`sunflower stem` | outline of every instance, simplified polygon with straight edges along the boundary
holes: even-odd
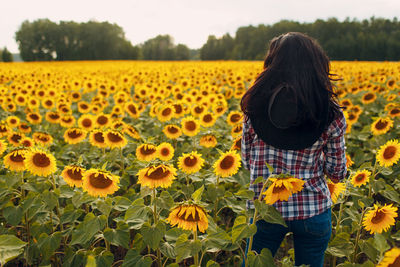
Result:
[[[362,211],[362,212],[359,223],[359,228],[356,235],[354,250],[353,261],[354,264],[356,261],[358,249],[358,243],[361,235],[362,225],[362,221],[366,210],[363,206]]]
[[[368,197],[370,198],[372,195],[372,182],[375,181],[376,171],[377,164],[377,160],[375,160],[375,161],[372,174],[371,175],[369,181],[369,190]]]
[[[120,150],[120,154],[121,164],[122,172],[121,176],[123,176],[125,171],[124,164],[123,152],[123,148],[121,146]]]
[[[154,224],[155,226],[158,222],[157,206],[156,203],[156,188],[153,188],[153,193],[152,198],[153,206]],[[161,254],[160,248],[157,248],[156,252],[157,254],[157,263],[159,267],[162,267],[162,263]]]
[[[61,215],[59,205],[59,198],[57,198],[56,205],[56,210],[58,218],[59,219],[60,231],[63,232],[63,226],[61,222]],[[52,182],[51,181],[53,188],[54,193],[56,190],[56,184],[54,176],[54,174],[51,174],[51,178]]]
[[[263,184],[263,186],[258,197],[258,201],[261,201],[262,195],[268,183],[268,178]],[[254,214],[253,216],[252,225],[255,225],[257,220],[258,211],[256,207],[255,208]],[[247,254],[248,253],[252,251],[253,237],[255,236],[251,236],[249,242],[248,250]],[[245,255],[245,265],[246,267],[248,266],[247,255]]]
[[[195,253],[194,256],[194,263],[196,267],[199,266],[199,259],[198,255],[199,257],[198,253]],[[193,230],[194,242],[198,241],[197,240],[197,229],[195,230]]]

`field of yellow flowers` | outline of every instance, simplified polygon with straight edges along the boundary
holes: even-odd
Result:
[[[239,107],[240,99],[262,68],[262,62],[179,62],[100,61],[96,62],[30,63],[0,63],[0,154],[0,266],[170,266],[241,266],[245,252],[246,243],[255,233],[255,221],[261,219],[280,224],[286,224],[271,203],[292,193],[286,185],[293,178],[257,179],[256,183],[264,183],[266,198],[255,200],[256,212],[246,209],[246,201],[253,198],[253,192],[249,190],[249,173],[241,165],[240,150],[243,118]],[[400,169],[397,163],[400,157],[399,130],[400,104],[400,62],[332,62],[332,70],[341,79],[335,82],[340,104],[347,107],[345,113],[348,125],[346,136],[348,174],[346,180],[336,185],[328,181],[334,205],[332,209],[333,233],[325,257],[325,266],[400,266],[400,224],[398,220],[398,207],[400,203]],[[294,266],[292,237],[289,233],[274,259],[267,249],[260,254],[250,253],[244,262],[248,266]],[[286,187],[283,197],[271,190],[276,185]]]

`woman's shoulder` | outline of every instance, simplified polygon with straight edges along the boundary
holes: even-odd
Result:
[[[326,132],[328,136],[335,136],[342,135],[346,130],[347,125],[346,123],[346,119],[344,113],[341,109],[337,109],[339,110],[335,111],[333,118],[331,122],[327,128]]]

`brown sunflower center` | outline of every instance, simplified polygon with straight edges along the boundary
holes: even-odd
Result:
[[[195,166],[198,160],[197,161],[197,157],[193,156],[187,156],[189,157],[185,157],[184,162],[185,166],[191,167]]]
[[[71,169],[70,168],[67,172],[67,173],[70,179],[71,178],[73,180],[82,180],[82,175],[80,171],[75,171]]]
[[[185,124],[185,128],[189,131],[194,131],[196,128],[196,123],[193,121],[187,121]]]
[[[202,113],[204,109],[205,108],[201,107],[197,106],[198,107],[195,107],[194,111],[198,114]]]
[[[11,119],[10,122],[12,124],[16,124],[17,122],[17,120],[15,119]]]
[[[38,120],[39,118],[40,117],[36,114],[30,114],[29,117],[33,120]]]
[[[364,95],[364,100],[369,100],[373,99],[374,95],[371,93],[367,93],[369,94]]]
[[[392,146],[388,146],[385,150],[383,154],[383,158],[387,160],[393,158],[393,157],[396,153],[396,147]]]
[[[77,130],[74,129],[74,130],[69,131],[67,135],[71,138],[74,139],[78,138],[82,136],[82,133]]]
[[[53,102],[49,100],[45,101],[46,106],[52,106]]]
[[[7,132],[7,127],[5,126],[0,126],[0,132]]]
[[[192,222],[196,222],[200,221],[200,219],[199,215],[197,211],[196,210],[194,218],[191,212],[187,218],[186,217],[186,213],[187,211],[180,216],[177,217],[181,220]]]
[[[274,186],[273,190],[273,194],[277,194],[287,189],[286,188],[284,185],[279,185],[281,186]]]
[[[161,115],[162,113],[162,116],[169,116],[170,115],[172,111],[171,108],[166,108],[162,111]]]
[[[146,176],[151,179],[155,180],[159,180],[163,179],[169,175],[170,173],[171,172],[167,169],[162,167],[163,166],[159,166],[154,169],[156,170],[152,169],[154,170],[149,174],[150,169],[146,172]]]
[[[46,167],[50,165],[50,160],[47,155],[41,153],[37,153],[33,156],[32,160],[34,165],[38,167],[42,167],[42,168]]]
[[[99,188],[102,189],[107,188],[112,184],[112,180],[107,178],[104,174],[99,173],[96,177],[96,174],[91,174],[89,177],[90,184],[95,188]]]
[[[225,156],[223,160],[220,163],[220,168],[224,170],[229,169],[232,167],[235,161],[233,156],[229,155],[228,155],[226,156]]]
[[[89,106],[85,104],[81,104],[80,107],[82,109],[88,109],[89,107]]]
[[[103,125],[107,124],[108,120],[109,119],[105,116],[99,116],[97,119],[97,123],[101,125]]]
[[[140,153],[143,155],[150,155],[156,152],[156,148],[147,146],[143,146],[142,148],[141,146]]]
[[[238,126],[234,127],[233,131],[234,133],[238,133],[242,131],[242,125],[236,125]]]
[[[22,136],[18,134],[13,134],[10,139],[15,142],[18,143],[19,143],[20,139],[21,141]]]
[[[177,104],[174,105],[175,111],[175,113],[179,114],[182,113],[183,110],[181,105]]]
[[[59,114],[53,113],[49,115],[50,118],[54,120],[58,119],[61,117],[58,115]]]
[[[232,115],[230,121],[231,119],[231,122],[235,123],[239,121],[241,117],[239,114],[234,114]]]
[[[391,115],[396,115],[400,113],[400,109],[396,108],[393,108],[390,112]]]
[[[19,127],[23,129],[29,129],[29,126],[25,124],[20,124],[20,126]],[[0,129],[0,133],[2,131],[1,127]]]
[[[82,125],[85,127],[91,127],[92,126],[92,122],[91,119],[86,118],[86,120],[85,118],[82,122]]]
[[[178,132],[178,129],[175,127],[168,127],[167,129],[169,133],[174,134]]]
[[[395,81],[394,83],[394,80],[390,80],[388,83],[388,87],[389,85],[390,87],[394,85]]]
[[[372,223],[374,224],[378,224],[384,220],[385,218],[386,217],[384,212],[378,209],[378,212],[377,210],[374,216],[371,220]]]
[[[355,178],[355,181],[360,182],[364,181],[366,177],[367,176],[363,173],[360,173],[362,174],[358,174]]]
[[[107,138],[113,143],[117,143],[122,141],[124,139],[119,135],[121,134],[110,132],[107,134]]]
[[[66,123],[68,123],[72,122],[72,119],[70,118],[63,118],[62,121]]]
[[[388,267],[399,267],[400,265],[400,256],[397,256],[394,262],[388,265]]]
[[[10,160],[13,162],[22,162],[24,161],[24,157],[21,155],[17,154],[13,154],[10,156]]]
[[[104,143],[105,139],[104,141],[104,137],[102,132],[96,132],[94,135],[94,140],[99,143]]]
[[[379,130],[385,129],[388,124],[388,122],[386,121],[380,120],[376,123],[375,127],[378,131]]]
[[[168,156],[170,154],[170,150],[167,148],[162,148],[161,151],[161,155],[166,156]]]
[[[207,123],[212,121],[212,115],[211,114],[207,114],[203,117],[203,121]]]
[[[129,104],[131,105],[128,105],[128,110],[134,114],[137,114],[137,110],[135,106],[133,104]]]
[[[349,120],[352,120],[356,118],[356,116],[352,113],[350,114],[349,115]]]

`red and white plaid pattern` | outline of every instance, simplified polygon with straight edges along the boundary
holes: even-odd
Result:
[[[328,176],[339,180],[343,180],[347,171],[346,164],[344,135],[346,130],[346,122],[342,112],[341,115],[330,124],[322,135],[311,147],[300,150],[288,150],[278,149],[263,142],[254,131],[249,119],[245,116],[243,123],[243,130],[241,151],[243,164],[246,169],[250,170],[250,189],[255,192],[254,200],[258,198],[262,187],[262,183],[253,185],[252,182],[258,177],[263,176],[265,179],[271,175],[265,163],[266,162],[274,168],[274,174],[286,173],[306,181],[303,190],[293,195],[286,201],[278,201],[274,205],[281,213],[283,218],[287,220],[292,220],[305,219],[321,213],[332,206],[332,202],[324,175],[325,172]],[[248,200],[247,208],[254,208],[253,202]]]

